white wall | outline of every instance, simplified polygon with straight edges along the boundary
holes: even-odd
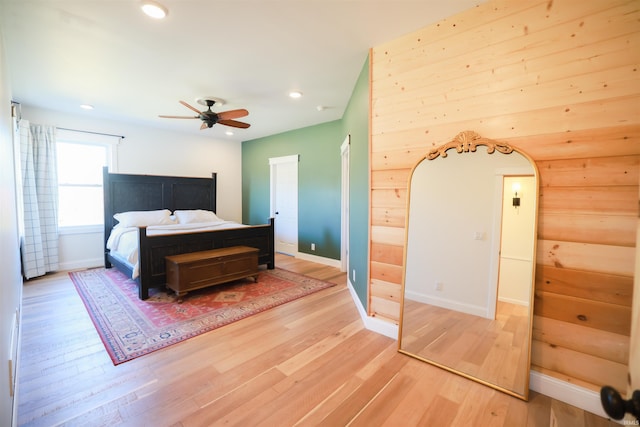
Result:
[[[169,175],[196,177],[210,177],[212,172],[217,172],[217,213],[221,218],[241,222],[242,218],[241,179],[241,142],[219,140],[208,137],[205,130],[201,135],[175,132],[147,127],[138,126],[131,123],[92,119],[88,114],[70,114],[26,105],[22,105],[22,116],[32,123],[53,125],[64,128],[120,135],[126,136],[117,147],[117,169],[113,172],[142,174]],[[68,269],[98,266],[103,264],[103,232],[80,235],[76,234],[62,235],[60,239],[60,268],[64,270]]]
[[[10,360],[15,369],[17,358],[17,349],[18,345],[16,338],[20,316],[22,289],[22,283],[18,234],[15,184],[13,160],[14,156],[12,130],[12,122],[10,112],[11,93],[7,83],[7,72],[4,57],[4,47],[0,36],[0,260],[2,260],[2,275],[0,281],[0,426],[11,426],[14,407],[14,400],[11,395],[9,367]]]

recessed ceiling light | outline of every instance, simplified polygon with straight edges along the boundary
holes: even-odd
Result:
[[[93,110],[94,108],[94,106],[89,104],[81,104],[80,107],[81,108],[85,110]]]
[[[163,6],[155,1],[146,0],[142,2],[141,7],[144,13],[149,16],[155,19],[162,19],[168,14],[168,10]]]
[[[293,91],[289,93],[289,95],[290,97],[296,99],[302,97],[302,92],[298,91]]]
[[[231,136],[235,134],[231,131],[226,131],[225,134],[229,136]]]

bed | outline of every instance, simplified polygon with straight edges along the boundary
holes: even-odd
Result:
[[[240,245],[259,249],[258,263],[272,270],[275,266],[274,251],[274,221],[271,217],[268,223],[260,225],[244,225],[226,221],[219,227],[200,228],[192,224],[185,229],[176,230],[174,225],[161,226],[127,225],[135,228],[134,232],[137,236],[137,263],[133,264],[130,260],[111,252],[109,239],[116,226],[124,226],[113,216],[121,213],[132,214],[146,213],[152,215],[161,210],[169,210],[173,221],[175,212],[205,212],[215,217],[216,207],[216,173],[210,178],[202,178],[122,174],[111,173],[104,167],[103,174],[104,202],[104,220],[105,268],[114,267],[137,281],[139,299],[147,299],[151,288],[165,286],[166,282],[165,261],[166,256]],[[175,229],[165,233],[164,228]]]

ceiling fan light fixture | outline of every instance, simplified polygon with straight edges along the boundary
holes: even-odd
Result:
[[[141,3],[141,8],[146,15],[155,19],[163,19],[168,13],[167,8],[158,3],[150,0],[146,0]]]
[[[208,106],[208,101],[213,101],[214,103],[217,107],[221,106],[225,104],[225,100],[224,100],[220,98],[209,96],[205,97],[197,98],[196,101],[197,103],[206,107]]]
[[[250,124],[235,120],[235,119],[247,116],[250,113],[245,109],[237,109],[220,112],[215,112],[210,109],[216,102],[212,99],[202,99],[202,102],[206,102],[208,108],[204,111],[201,111],[194,107],[182,100],[178,102],[198,115],[194,116],[186,116],[160,115],[161,118],[188,119],[200,119],[202,122],[200,129],[202,130],[213,127],[214,125],[219,124],[232,127],[245,129],[250,127]]]

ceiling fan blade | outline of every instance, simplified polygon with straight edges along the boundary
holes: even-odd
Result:
[[[245,109],[238,109],[234,110],[231,110],[217,113],[219,120],[235,119],[247,116],[250,113]]]
[[[200,130],[203,130],[208,128],[208,127],[207,123],[203,121],[202,126],[201,124]]]
[[[183,101],[180,100],[179,102],[186,107],[190,109],[200,115],[202,113],[199,110]]]
[[[249,128],[250,124],[233,120],[229,120],[225,119],[226,120],[218,120],[218,124],[239,128]]]
[[[159,115],[159,117],[164,118],[168,118],[187,119],[196,119],[200,117],[198,116],[179,116],[163,115]]]

